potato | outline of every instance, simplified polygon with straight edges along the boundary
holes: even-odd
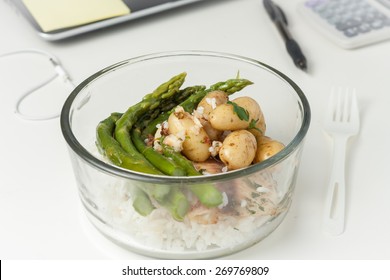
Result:
[[[259,105],[253,98],[247,97],[240,97],[231,101],[235,103],[244,113],[246,110],[248,119],[246,120],[241,117],[236,113],[232,104],[222,104],[218,106],[211,112],[209,116],[209,120],[213,128],[220,130],[236,130],[247,129],[253,121],[264,119],[263,114]]]
[[[169,134],[181,135],[184,141],[182,142],[183,148],[182,153],[189,159],[193,161],[201,162],[206,160],[210,157],[210,153],[209,148],[211,144],[209,137],[201,125],[196,120],[192,115],[186,112],[181,108],[170,115],[168,119],[168,130]]]
[[[260,115],[260,116],[257,122],[256,123],[254,128],[250,129],[248,129],[255,137],[258,143],[259,142],[260,142],[262,138],[265,134],[266,130],[266,125],[264,117],[262,111]]]
[[[203,108],[203,115],[206,120],[207,120],[210,113],[212,111],[219,105],[227,103],[228,99],[228,95],[225,92],[221,91],[211,91],[199,102],[198,107],[199,108]]]
[[[257,148],[255,157],[254,158],[253,162],[256,163],[263,161],[271,157],[280,151],[285,148],[284,144],[278,141],[274,140],[269,137],[265,136],[263,136],[257,144]]]
[[[257,146],[255,138],[253,134],[246,130],[237,130],[229,134],[225,139],[219,152],[219,156],[222,162],[227,166],[228,170],[233,170],[249,166],[252,162],[255,156]]]
[[[228,100],[228,96],[225,92],[221,91],[212,91],[205,96],[199,103],[197,108],[197,112],[201,114],[200,122],[212,141],[218,140],[223,132],[212,127],[209,121],[209,115],[218,105],[225,104]]]
[[[209,137],[211,141],[215,141],[220,139],[222,134],[223,134],[223,131],[218,130],[213,128],[210,123],[210,122],[204,119],[200,119],[200,123],[202,124],[203,128]]]

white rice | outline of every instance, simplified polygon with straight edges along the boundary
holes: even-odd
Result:
[[[117,186],[107,187],[99,196],[97,203],[104,212],[105,219],[119,229],[133,237],[141,244],[162,250],[175,251],[193,250],[202,251],[215,247],[224,248],[232,248],[256,236],[256,231],[272,216],[269,212],[261,216],[251,215],[244,217],[221,215],[216,224],[200,224],[187,218],[182,222],[177,221],[172,218],[170,213],[165,209],[161,207],[157,208],[147,217],[142,216],[133,209],[131,195],[126,186]],[[225,206],[228,202],[226,193],[223,193],[224,201]],[[244,199],[240,206],[245,207],[247,203]]]
[[[136,212],[132,206],[131,189],[124,181],[118,181],[101,187],[96,195],[96,200],[101,218],[116,228],[118,228],[133,238],[141,244],[162,250],[175,251],[193,250],[202,251],[217,247],[220,248],[232,248],[253,238],[257,235],[257,230],[273,216],[281,212],[274,207],[277,200],[275,188],[270,181],[268,186],[259,187],[258,191],[266,195],[269,202],[266,206],[264,212],[256,215],[248,215],[244,217],[224,215],[219,215],[217,224],[201,224],[186,217],[183,222],[175,221],[166,209],[159,207],[152,211],[152,213],[146,217],[142,216]],[[223,191],[223,202],[219,209],[225,207],[228,203],[228,195]],[[245,199],[238,207],[246,207],[250,205]],[[94,153],[95,156],[101,158],[101,156]]]

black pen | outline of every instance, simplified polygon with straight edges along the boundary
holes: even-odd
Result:
[[[303,70],[307,70],[307,64],[306,59],[301,50],[298,44],[292,37],[287,27],[288,23],[287,24],[287,19],[284,13],[280,7],[272,2],[272,0],[263,0],[264,6],[271,19],[277,28],[282,37],[285,42],[287,50],[289,54],[292,58],[294,62],[297,67]]]

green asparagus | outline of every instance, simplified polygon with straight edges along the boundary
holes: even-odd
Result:
[[[132,170],[145,173],[157,175],[163,175],[163,173],[158,170],[143,157],[137,157],[129,155],[112,136],[115,128],[115,121],[122,115],[119,113],[112,113],[109,117],[99,123],[97,129],[97,144],[99,148],[108,159],[114,164],[121,167]],[[157,185],[155,186],[145,186],[144,189],[148,194],[159,202],[164,200],[170,190],[170,187],[165,185]]]
[[[219,205],[223,202],[222,199],[222,195],[218,189],[211,184],[200,184],[192,185],[192,184],[187,187],[199,200],[201,203],[207,207],[215,207]],[[180,153],[175,151],[172,147],[163,144],[162,147],[164,155],[172,159],[179,164],[184,167],[187,172],[188,176],[195,176],[202,174],[196,170],[191,161],[190,161],[184,156]]]
[[[130,131],[133,126],[143,114],[158,107],[163,99],[172,97],[174,95],[179,92],[179,89],[183,83],[187,73],[182,73],[176,76],[175,76],[168,81],[162,84],[156,89],[152,93],[148,94],[138,103],[132,106],[117,120],[114,134],[116,139],[120,144],[124,150],[130,154],[135,157],[143,157],[134,146],[130,135]]]
[[[133,202],[132,204],[134,208],[140,215],[144,216],[148,216],[155,208],[150,199],[147,193],[144,192],[141,188],[134,186],[133,187],[133,193],[132,191]]]
[[[166,157],[171,159],[179,165],[183,167],[186,172],[187,176],[196,176],[201,175],[201,173],[197,171],[192,162],[189,160],[179,152],[176,152],[172,146],[166,145],[163,143],[161,143],[162,151],[164,155]]]
[[[180,90],[176,95],[171,98],[162,100],[159,106],[153,110],[152,110],[141,116],[135,125],[142,130],[151,122],[152,122],[156,125],[160,123],[156,123],[155,119],[159,118],[159,116],[164,114],[172,109],[185,100],[191,95],[196,93],[199,91],[205,90],[206,87],[202,85],[192,86]]]
[[[143,157],[136,154],[131,154],[127,153],[115,139],[112,135],[115,129],[115,124],[120,115],[119,113],[113,113],[107,118],[99,123],[96,130],[97,136],[97,144],[99,148],[110,161],[114,164],[121,167],[132,170],[145,173],[151,174],[162,175],[162,173]]]
[[[157,168],[165,174],[172,176],[185,176],[186,172],[184,168],[177,164],[173,161],[158,152],[151,146],[146,145],[144,140],[141,135],[141,130],[138,128],[133,128],[131,132],[131,137],[135,146],[140,153],[150,162]]]
[[[220,90],[225,92],[229,95],[241,90],[247,86],[252,84],[252,82],[246,79],[230,79],[223,82],[219,82],[211,86],[207,89],[201,88],[197,89],[194,93],[181,103],[179,105],[187,112],[191,113],[196,107],[203,98],[211,91]],[[172,109],[159,115],[157,118],[149,122],[149,123],[142,132],[142,136],[146,138],[150,135],[154,135],[155,131],[157,130],[156,126],[166,121],[175,108]]]
[[[246,79],[230,79],[223,82],[219,82],[211,86],[206,90],[202,92],[198,92],[197,94],[192,95],[183,102],[180,104],[186,112],[190,112],[191,113],[197,106],[202,99],[210,92],[218,90],[223,91],[227,94],[230,95],[236,92],[241,90],[247,86],[253,84],[252,82]]]
[[[190,207],[190,205],[186,197],[178,187],[173,186],[167,198],[163,202],[159,203],[168,210],[171,214],[173,218],[179,221],[183,221],[184,218],[188,211]]]

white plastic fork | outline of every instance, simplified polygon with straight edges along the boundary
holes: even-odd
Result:
[[[345,181],[345,167],[346,145],[349,138],[358,133],[360,124],[358,107],[355,89],[347,89],[337,88],[339,89],[332,89],[324,125],[325,130],[333,139],[333,163],[327,196],[326,197],[324,217],[324,231],[329,234],[334,235],[339,235],[344,232],[345,222],[345,198],[346,194]]]

